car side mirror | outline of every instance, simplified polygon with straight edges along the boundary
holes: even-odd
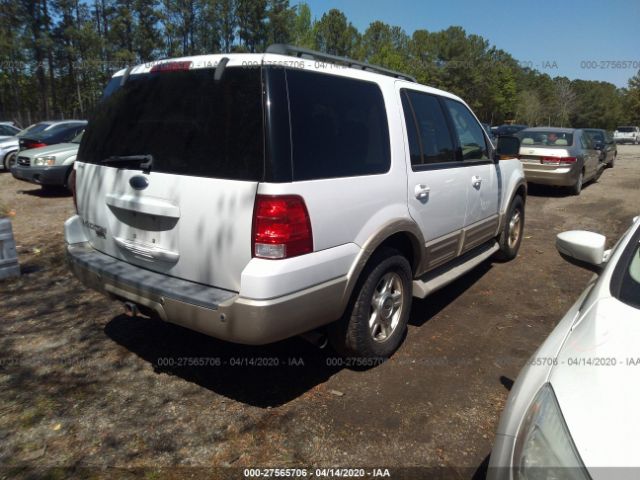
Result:
[[[604,144],[602,142],[598,141],[597,140],[594,144],[594,149],[598,150],[602,150],[604,148]]]
[[[570,263],[580,267],[585,268],[595,273],[600,273],[607,258],[608,254],[605,250],[606,236],[592,232],[580,230],[562,232],[556,236],[556,248],[561,256]]]
[[[497,143],[496,150],[494,156],[494,161],[504,160],[508,159],[519,158],[520,142],[519,138],[511,136],[498,135],[497,139]]]

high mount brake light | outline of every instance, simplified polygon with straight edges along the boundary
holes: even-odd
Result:
[[[162,72],[183,71],[189,70],[191,66],[192,62],[190,61],[178,61],[174,62],[170,62],[160,63],[155,65],[150,69],[150,73]]]

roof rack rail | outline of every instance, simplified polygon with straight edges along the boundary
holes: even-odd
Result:
[[[266,49],[266,53],[285,55],[299,57],[307,57],[313,59],[331,62],[344,65],[348,67],[378,73],[397,78],[417,83],[417,81],[413,76],[374,65],[344,57],[324,53],[305,48],[284,44],[272,44]]]

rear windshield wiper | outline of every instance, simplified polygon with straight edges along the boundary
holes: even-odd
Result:
[[[137,162],[141,162],[140,167],[143,173],[150,173],[151,168],[153,164],[153,157],[150,153],[145,155],[140,155],[118,156],[111,156],[103,160],[103,164],[116,163]]]

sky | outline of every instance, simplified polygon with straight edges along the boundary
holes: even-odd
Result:
[[[463,27],[468,34],[479,34],[497,47],[509,53],[524,66],[529,66],[552,76],[565,76],[571,79],[607,81],[619,87],[627,87],[628,79],[640,71],[640,0],[542,0],[482,1],[460,0],[305,0],[310,6],[313,18],[320,19],[322,14],[333,8],[340,9],[361,33],[375,20],[402,27],[410,35],[417,29],[436,31],[455,25]]]

